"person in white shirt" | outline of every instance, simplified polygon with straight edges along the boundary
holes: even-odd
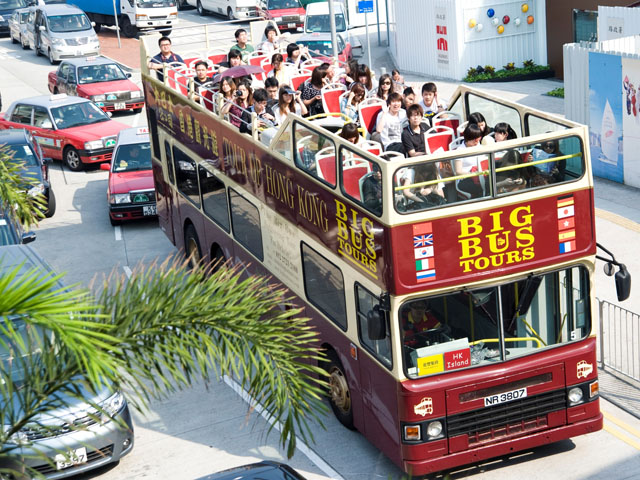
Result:
[[[277,33],[276,28],[272,25],[268,25],[265,29],[264,33],[266,40],[260,45],[260,49],[264,54],[269,55],[275,52],[278,48],[278,44]]]
[[[307,109],[301,99],[300,92],[295,91],[288,86],[284,86],[279,89],[278,98],[278,104],[273,107],[273,112],[277,125],[281,125],[289,112],[302,116],[307,114]]]
[[[387,102],[388,106],[388,110],[379,115],[376,130],[380,135],[385,151],[396,151],[405,154],[401,136],[404,125],[407,121],[406,111],[402,109],[402,95],[394,92],[390,94]]]
[[[437,86],[432,82],[428,82],[422,85],[422,100],[417,103],[423,108],[424,116],[431,116],[447,109],[446,103],[438,99],[437,90]]]
[[[478,156],[469,156],[456,159],[453,163],[454,175],[463,175],[480,171],[481,169],[480,160]],[[468,124],[463,133],[464,140],[457,148],[457,150],[475,147],[479,146],[483,135],[482,130],[475,124]],[[483,188],[480,181],[480,177],[476,176],[462,179],[458,181],[457,187],[458,189],[471,195],[471,198],[478,198],[484,195]]]

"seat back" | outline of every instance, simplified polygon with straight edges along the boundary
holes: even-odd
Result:
[[[362,197],[360,193],[360,180],[369,173],[368,161],[366,165],[359,164],[351,167],[344,168],[342,173],[343,187],[345,192],[352,197],[361,201]]]
[[[316,157],[316,162],[318,175],[321,179],[325,180],[332,185],[336,185],[336,171],[335,152],[329,154],[321,155],[319,151]]]
[[[459,147],[463,142],[464,144],[464,138],[462,137],[458,137],[449,144],[449,150],[454,150]]]
[[[383,149],[382,145],[378,142],[370,140],[362,140],[360,143],[361,148],[365,150],[374,155],[381,155],[383,151]]]
[[[296,74],[291,76],[291,86],[294,90],[298,90],[298,89],[306,80],[310,79],[311,75],[310,73],[306,72],[300,72]]]
[[[440,149],[443,151],[448,151],[450,145],[453,141],[454,135],[453,130],[449,129],[448,133],[447,131],[436,133],[425,133],[425,146],[428,154],[433,154]]]
[[[221,49],[215,49],[207,52],[206,56],[212,64],[217,65],[228,60],[228,53]]]
[[[374,172],[369,172],[360,178],[359,183],[359,192],[360,198],[363,202],[364,201],[364,197],[363,186],[366,180],[370,177],[374,175]]]
[[[322,61],[317,59],[311,58],[300,63],[300,70],[308,71],[310,73],[318,66],[322,64],[323,63]]]
[[[334,83],[329,85],[324,86],[321,90],[321,94],[324,111],[326,113],[340,113],[340,96],[346,92],[346,86],[343,84],[338,84]]]
[[[248,59],[249,65],[257,66],[262,68],[262,63],[266,60],[269,64],[269,59],[266,55],[260,54],[255,54],[257,55],[252,54]],[[266,73],[254,74],[254,78],[263,82],[266,77]]]
[[[267,78],[267,74],[272,71],[274,67],[269,59],[264,59],[259,65],[264,71],[265,72],[256,74],[252,75],[258,80],[263,81]]]
[[[458,114],[447,111],[444,111],[437,114],[432,117],[431,122],[432,126],[446,126],[452,128],[455,133],[462,122],[461,118]]]
[[[358,106],[360,125],[365,128],[370,135],[375,129],[378,116],[386,104],[383,100],[375,98],[370,98],[362,101]]]

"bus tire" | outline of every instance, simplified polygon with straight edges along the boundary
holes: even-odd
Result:
[[[339,422],[349,429],[354,430],[353,413],[353,407],[348,382],[343,365],[334,351],[330,350],[327,353],[327,358],[326,369],[329,375],[329,401],[333,412]]]
[[[184,240],[185,248],[185,254],[188,260],[189,267],[194,268],[201,263],[202,256],[201,249],[197,233],[193,225],[188,225],[185,231],[185,236]]]

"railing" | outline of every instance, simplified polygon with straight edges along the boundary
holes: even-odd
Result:
[[[640,385],[640,347],[639,343],[640,325],[640,315],[603,300],[598,299],[599,313],[599,341],[600,348],[598,361],[600,368],[615,374],[624,380],[630,381],[636,385]]]

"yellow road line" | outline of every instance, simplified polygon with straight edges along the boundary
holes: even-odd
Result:
[[[600,218],[604,219],[621,226],[629,229],[636,232],[640,233],[640,224],[621,216],[607,211],[599,208],[595,208],[596,216]]]
[[[606,412],[602,412],[605,419],[613,423],[624,430],[639,438],[640,438],[640,431],[630,426],[626,423],[609,414]]]
[[[603,426],[603,429],[617,438],[638,450],[640,450],[640,442],[622,433],[611,427],[605,422]],[[631,433],[637,434],[637,430],[627,426],[627,425],[620,421],[612,419],[612,417],[603,412],[606,420]]]

